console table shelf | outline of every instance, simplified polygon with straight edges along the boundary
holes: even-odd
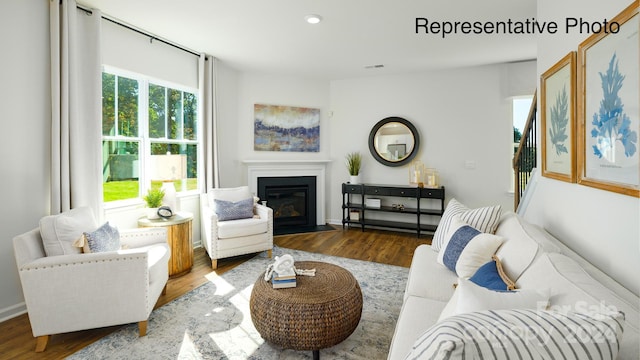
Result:
[[[445,188],[420,188],[405,186],[342,183],[342,194],[343,226],[360,226],[363,232],[366,227],[377,227],[413,230],[419,236],[422,231],[435,232],[437,225],[421,223],[421,215],[442,216],[444,210]],[[382,197],[392,198],[394,197],[415,200],[415,207],[407,207],[401,208],[385,205],[374,207],[365,205],[366,199],[377,198],[382,202]],[[368,213],[378,213],[401,215],[405,218],[401,221],[393,221],[367,217]],[[424,202],[434,200],[438,203],[438,207],[425,207]],[[358,212],[358,218],[353,220],[351,214],[354,210]]]

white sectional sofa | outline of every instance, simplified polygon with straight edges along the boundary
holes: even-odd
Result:
[[[614,310],[624,313],[623,331],[617,359],[640,359],[639,336],[639,298],[583,259],[541,228],[528,223],[515,213],[510,212],[502,215],[495,234],[505,239],[496,254],[503,266],[505,272],[516,284],[516,288],[525,291],[532,289],[548,295],[548,309],[554,310],[578,312],[598,310]],[[452,285],[460,281],[454,272],[437,262],[438,252],[428,245],[421,245],[415,251],[404,296],[404,302],[398,320],[388,356],[389,360],[424,358],[431,358],[416,352],[419,346],[417,340],[447,321],[447,317],[460,301],[467,301],[474,305],[479,304],[472,299],[459,299],[455,292],[461,292]],[[512,358],[497,353],[490,358]],[[593,358],[607,358],[607,354],[597,354]],[[477,358],[467,350],[466,358]],[[543,354],[539,357],[532,358],[552,358]]]

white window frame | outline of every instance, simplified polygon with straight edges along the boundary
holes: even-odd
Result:
[[[176,188],[178,197],[198,195],[203,182],[203,157],[204,153],[203,144],[202,120],[198,118],[196,124],[197,135],[195,140],[183,139],[167,139],[168,129],[165,133],[165,138],[148,138],[149,119],[148,110],[149,106],[148,95],[149,83],[167,88],[195,94],[198,102],[200,101],[198,89],[158,79],[145,75],[106,65],[102,65],[102,71],[111,74],[136,80],[139,82],[138,109],[138,137],[110,136],[102,135],[101,140],[131,142],[139,142],[138,176],[139,188],[138,198],[133,198],[103,202],[105,209],[143,203],[142,196],[150,189],[151,181],[148,175],[151,171],[151,143],[197,145],[197,181],[198,185],[195,189],[182,191]]]

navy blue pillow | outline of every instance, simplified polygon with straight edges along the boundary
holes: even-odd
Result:
[[[491,260],[479,268],[473,276],[469,280],[478,285],[496,291],[506,291],[515,289],[515,285],[513,281],[508,278],[502,269],[499,259],[494,255]]]
[[[456,265],[464,249],[472,239],[481,234],[481,232],[471,226],[465,225],[458,228],[452,235],[450,241],[446,245],[445,251],[443,257],[443,264],[452,271],[456,272]]]

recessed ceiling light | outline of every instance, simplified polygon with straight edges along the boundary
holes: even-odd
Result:
[[[310,24],[317,24],[321,22],[322,21],[322,17],[319,15],[313,14],[309,14],[304,17],[305,21]]]

